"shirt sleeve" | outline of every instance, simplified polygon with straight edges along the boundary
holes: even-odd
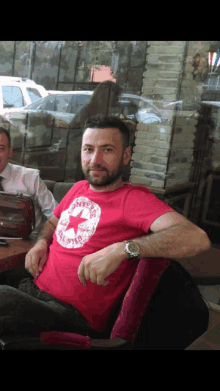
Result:
[[[141,229],[145,232],[148,233],[150,227],[153,222],[162,215],[168,212],[175,212],[175,210],[168,205],[153,194],[150,190],[143,188],[136,188],[134,187],[127,196],[124,206],[124,218],[128,225],[135,226]]]
[[[39,173],[36,176],[34,183],[34,194],[33,194],[35,202],[37,202],[42,212],[47,219],[51,218],[53,215],[54,209],[58,204],[54,198],[53,194],[49,191],[43,180],[40,178]]]

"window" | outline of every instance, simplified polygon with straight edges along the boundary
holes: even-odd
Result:
[[[31,102],[34,102],[40,98],[41,98],[41,96],[39,92],[36,88],[27,88],[27,91],[29,96],[31,100]]]
[[[55,96],[50,95],[48,96],[40,99],[36,101],[25,107],[25,109],[30,110],[50,110],[54,111],[55,110],[54,103]]]
[[[71,105],[68,112],[75,114],[76,113],[86,104],[87,104],[91,97],[90,95],[79,95],[75,94],[77,95],[72,95],[71,104]]]
[[[67,113],[69,112],[69,108],[71,101],[71,95],[55,95],[56,99],[56,111],[59,112],[63,112]]]
[[[24,106],[24,101],[21,89],[19,87],[13,86],[2,86],[3,102],[3,108],[22,107]]]

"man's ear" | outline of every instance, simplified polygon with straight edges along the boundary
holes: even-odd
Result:
[[[123,160],[124,165],[128,165],[129,161],[130,162],[132,154],[132,151],[131,146],[129,146],[125,149],[124,153]]]

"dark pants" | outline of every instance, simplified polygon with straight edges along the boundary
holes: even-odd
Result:
[[[89,324],[87,322],[78,312],[73,306],[62,302],[50,295],[38,289],[38,288],[33,282],[32,278],[25,278],[20,283],[18,289],[5,285],[0,285],[0,335],[19,334],[33,337],[38,336],[41,331],[55,331],[70,332],[92,337],[93,338],[101,338],[105,336],[90,328]]]

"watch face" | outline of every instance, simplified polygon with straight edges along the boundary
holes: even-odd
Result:
[[[129,251],[132,251],[130,252],[134,253],[138,252],[139,248],[137,244],[135,243],[129,243],[129,247],[128,245]]]

